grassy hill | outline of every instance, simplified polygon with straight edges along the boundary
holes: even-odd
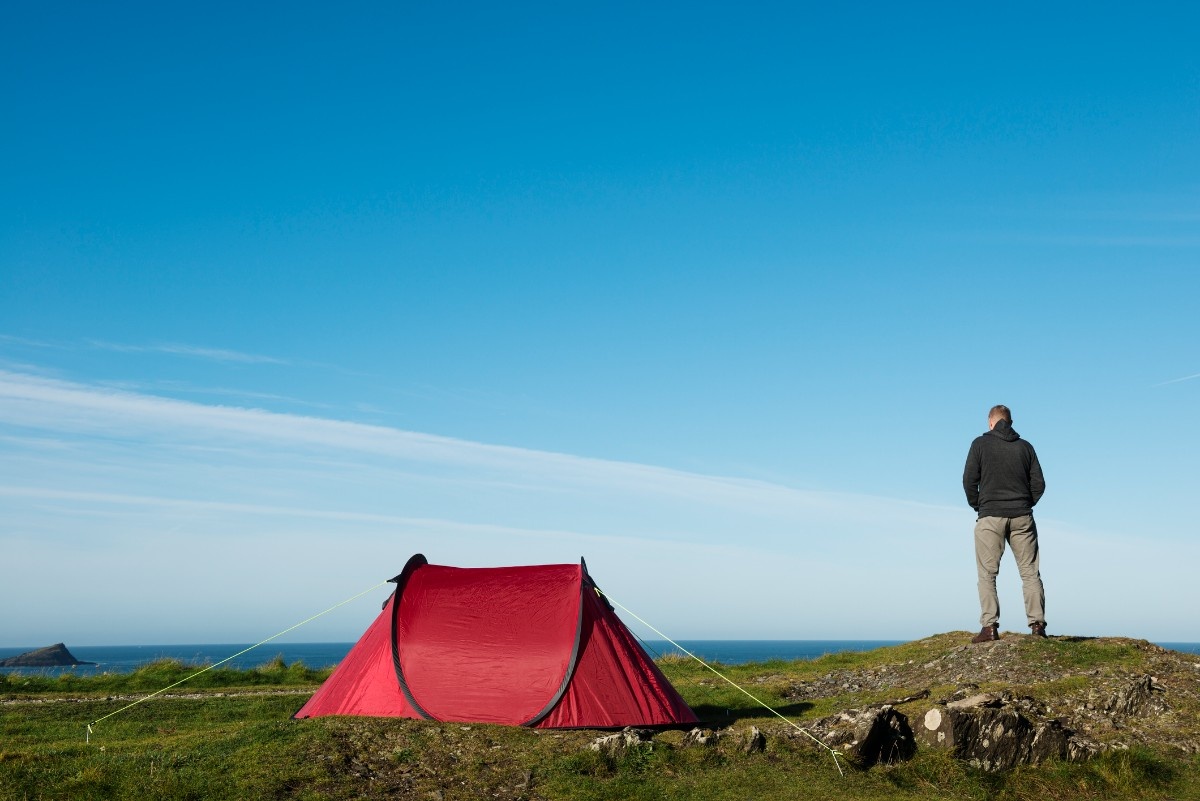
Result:
[[[606,732],[534,730],[389,719],[331,718],[297,721],[290,717],[327,674],[277,660],[252,671],[214,670],[108,718],[114,711],[195,671],[172,661],[156,663],[133,674],[57,678],[9,675],[0,678],[0,799],[530,799],[1031,799],[1200,799],[1200,658],[1130,639],[1008,636],[998,642],[969,646],[969,633],[953,632],[893,647],[814,660],[715,667],[743,691],[694,661],[672,658],[659,663],[705,723],[701,737],[682,731],[648,733],[615,750],[591,747]],[[993,714],[1023,715],[1069,733],[1089,746],[1082,761],[1051,760],[1007,770],[982,770],[966,754],[919,742],[911,757],[898,751],[868,768],[844,755],[836,766],[829,753],[796,730],[827,731],[845,710],[894,709],[919,735],[932,710],[941,715],[974,698]],[[746,692],[773,707],[785,720],[755,703]],[[85,725],[100,719],[89,740]]]

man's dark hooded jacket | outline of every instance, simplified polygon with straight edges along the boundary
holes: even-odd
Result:
[[[963,483],[968,503],[982,517],[1018,517],[1032,514],[1032,508],[1044,493],[1045,483],[1035,449],[1013,429],[1009,421],[1000,419],[990,431],[976,438],[971,445],[964,470]]]

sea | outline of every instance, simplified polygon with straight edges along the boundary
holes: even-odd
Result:
[[[270,643],[256,647],[246,644],[205,644],[106,646],[68,646],[69,650],[78,660],[97,664],[62,668],[0,668],[0,674],[30,674],[55,676],[70,673],[80,676],[130,672],[157,660],[172,659],[197,667],[216,666],[249,669],[265,665],[278,657],[288,664],[300,662],[311,668],[319,669],[337,665],[346,655],[354,643]],[[651,657],[682,653],[681,647],[706,662],[733,665],[780,660],[809,660],[833,653],[871,650],[904,642],[897,640],[680,640],[677,647],[669,642],[646,639],[642,646]],[[1200,655],[1200,643],[1176,642],[1158,642],[1161,647]],[[0,647],[0,659],[18,655],[42,646]]]

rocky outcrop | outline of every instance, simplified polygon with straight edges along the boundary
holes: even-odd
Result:
[[[916,750],[914,735],[906,716],[887,704],[861,709],[850,709],[821,719],[805,727],[806,731],[826,746],[839,752],[854,765],[865,768],[878,764],[887,764],[912,758]],[[808,737],[803,733],[797,731],[789,736],[796,737]]]
[[[88,665],[93,665],[97,663],[77,660],[69,651],[63,643],[58,643],[52,646],[37,649],[12,657],[0,660],[0,667],[58,667]]]
[[[1045,706],[1030,697],[1015,698],[1007,693],[980,693],[953,700],[948,700],[928,710],[917,728],[917,737],[922,745],[947,750],[974,767],[990,772],[1009,769],[1020,765],[1039,764],[1048,760],[1077,761],[1089,758],[1103,749],[1098,743],[1078,735],[1057,719],[1048,718]]]
[[[1118,720],[1127,718],[1161,714],[1170,709],[1164,698],[1165,688],[1159,684],[1155,678],[1149,675],[1144,675],[1134,679],[1110,692],[1097,688],[1090,692],[1085,708],[1097,711]]]
[[[1125,638],[1052,637],[1048,640],[1006,633],[1000,641],[971,645],[968,632],[938,635],[905,647],[903,660],[880,660],[796,680],[779,673],[764,674],[764,683],[781,685],[783,700],[796,704],[840,696],[850,698],[926,688],[952,688],[947,696],[933,703],[919,703],[929,691],[887,702],[910,720],[916,748],[942,748],[980,770],[999,771],[1019,765],[1035,765],[1048,760],[1081,761],[1106,751],[1139,747],[1164,748],[1190,754],[1200,754],[1200,660],[1194,655],[1172,652],[1145,641]],[[821,730],[824,741],[866,766],[875,756],[867,732],[871,717],[859,705],[808,726]],[[900,755],[903,738],[897,723],[893,737]]]
[[[941,634],[893,651],[880,649],[881,660],[860,660],[857,666],[794,678],[777,667],[746,679],[761,686],[776,687],[783,700],[799,705],[817,699],[841,698],[851,702],[844,711],[785,727],[772,722],[765,735],[816,748],[822,744],[861,769],[908,759],[920,749],[941,749],[977,769],[992,772],[1050,761],[1079,762],[1109,751],[1146,747],[1200,755],[1200,658],[1129,638],[1053,637],[1047,640],[1007,633],[1002,640],[981,644],[969,644],[970,632]],[[696,729],[684,736],[682,745],[757,750],[734,729]],[[887,698],[891,699],[863,705],[862,697]],[[933,687],[944,697],[931,696]]]

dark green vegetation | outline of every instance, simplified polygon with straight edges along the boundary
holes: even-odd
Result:
[[[898,699],[929,688],[934,698],[969,681],[983,690],[1005,688],[1038,695],[1067,709],[1112,676],[1150,672],[1168,687],[1169,713],[1137,727],[1098,728],[1090,736],[1122,746],[1084,764],[1049,764],[984,775],[942,752],[925,750],[907,762],[839,773],[829,755],[701,665],[675,658],[661,662],[665,671],[709,727],[730,733],[712,745],[685,745],[685,732],[660,732],[650,741],[611,755],[588,748],[601,731],[548,731],[382,719],[336,718],[296,721],[289,718],[327,674],[276,660],[254,671],[214,670],[114,715],[143,694],[161,689],[196,671],[172,662],[159,662],[136,673],[91,678],[0,676],[0,799],[482,799],[1014,799],[1200,799],[1200,759],[1188,745],[1200,737],[1200,712],[1194,692],[1200,657],[1163,654],[1134,641],[1010,638],[1002,648],[963,647],[969,634],[953,633],[866,653],[833,655],[811,662],[775,662],[718,669],[738,684],[800,725],[844,708]],[[746,752],[742,746],[752,726],[768,735],[764,752]],[[932,702],[920,699],[897,705],[915,724]],[[87,723],[98,720],[89,743],[85,741]]]

